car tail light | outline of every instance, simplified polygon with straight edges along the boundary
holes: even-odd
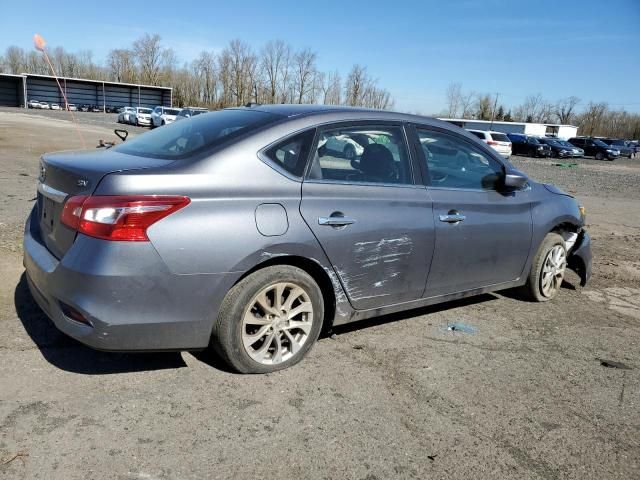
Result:
[[[487,143],[489,145],[498,145],[498,142],[492,140],[488,140]]]
[[[144,196],[78,196],[70,197],[65,203],[61,217],[62,223],[71,228],[86,235],[107,240],[126,241],[148,241],[147,230],[154,223],[184,207],[190,203],[190,198],[181,196],[142,195]]]

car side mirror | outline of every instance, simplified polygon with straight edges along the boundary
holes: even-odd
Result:
[[[527,176],[523,173],[517,170],[513,169],[506,169],[503,182],[505,188],[515,190],[521,189],[529,180]]]

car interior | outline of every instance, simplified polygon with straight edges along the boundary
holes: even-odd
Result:
[[[352,128],[331,130],[322,133],[310,173],[310,178],[317,179],[370,183],[397,184],[409,184],[412,180],[410,167],[403,134],[400,128],[395,127],[377,130]],[[355,152],[351,159],[345,154],[350,149]]]

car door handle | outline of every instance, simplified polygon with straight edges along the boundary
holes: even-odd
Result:
[[[467,217],[457,212],[450,212],[447,214],[443,214],[439,215],[439,219],[441,222],[450,223],[458,223],[464,221]]]
[[[352,224],[356,222],[356,220],[351,218],[340,216],[332,216],[328,217],[318,217],[318,224],[324,226],[331,226],[335,227],[340,226],[346,226]]]

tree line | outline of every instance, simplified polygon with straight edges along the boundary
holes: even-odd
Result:
[[[640,115],[610,108],[607,103],[589,101],[585,105],[579,97],[572,96],[555,101],[549,101],[540,94],[527,96],[521,104],[509,109],[497,102],[500,94],[481,93],[463,90],[462,84],[456,82],[449,85],[446,91],[446,110],[441,114],[449,118],[456,118],[518,122],[569,124],[577,126],[581,135],[597,136],[630,139],[640,139]]]
[[[296,50],[281,40],[271,41],[258,50],[242,40],[233,40],[221,51],[203,51],[192,62],[180,63],[174,50],[164,45],[159,34],[146,34],[136,40],[127,48],[117,48],[110,51],[104,63],[95,62],[91,51],[68,52],[63,47],[56,47],[47,52],[58,76],[165,86],[173,87],[174,105],[179,106],[203,106],[216,109],[253,103],[317,103],[387,109],[393,106],[393,99],[389,91],[378,86],[378,82],[367,71],[365,66],[355,64],[343,79],[339,71],[323,72],[317,66],[317,53],[309,49]],[[0,71],[15,73],[50,74],[49,68],[41,53],[10,45],[0,59]]]

